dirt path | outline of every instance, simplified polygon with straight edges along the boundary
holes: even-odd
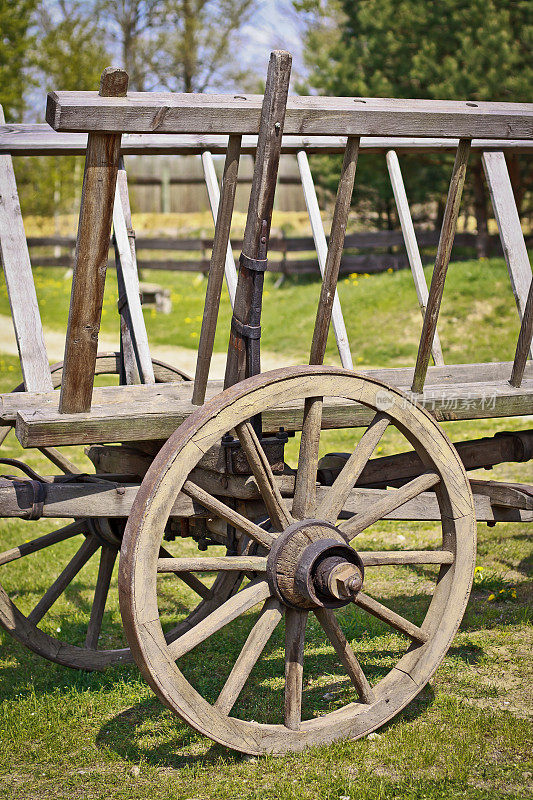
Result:
[[[170,364],[178,367],[193,376],[195,371],[197,351],[183,347],[163,346],[156,345],[151,347],[152,356]],[[11,318],[0,314],[0,351],[8,355],[18,355],[17,347]],[[54,362],[63,360],[65,336],[61,333],[45,328],[44,333],[49,360]],[[212,359],[210,375],[211,379],[224,378],[226,353],[215,353]],[[262,371],[267,371],[285,365],[279,355],[261,352]],[[103,352],[118,350],[118,341],[101,334],[99,338],[99,350]]]

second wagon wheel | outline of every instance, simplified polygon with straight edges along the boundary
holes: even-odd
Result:
[[[104,614],[114,567],[120,544],[119,529],[111,520],[102,519],[78,519],[42,536],[34,535],[35,522],[27,522],[28,539],[0,547],[0,625],[22,644],[43,657],[69,667],[96,670],[132,660],[129,647],[115,645],[115,638],[123,641],[123,635],[109,637],[114,647],[99,636],[106,633]],[[172,626],[171,635],[175,636],[208,613],[238,588],[238,576],[222,576],[209,588],[194,576],[184,576],[197,599],[191,602],[189,589],[185,586],[189,607],[183,606],[183,592],[180,624]],[[43,562],[57,564],[58,577],[29,612],[24,609],[24,595],[40,584]],[[86,600],[79,596],[79,589],[72,586],[78,572],[88,563],[99,562],[93,596]],[[96,375],[118,375],[120,368],[120,354],[104,353],[97,356]],[[154,374],[157,382],[189,380],[188,376],[180,370],[153,359]],[[75,468],[61,451],[46,448],[44,454],[64,469]],[[68,540],[72,543],[70,557],[57,558],[57,545]],[[61,384],[62,362],[51,367],[53,384],[56,389]],[[56,604],[65,593],[72,596],[72,601],[56,615]],[[9,535],[9,522],[3,522],[3,530]],[[7,575],[11,569],[19,570],[17,575]],[[24,391],[22,385],[13,391]]]
[[[460,624],[469,595],[475,556],[475,524],[473,503],[467,476],[453,446],[430,415],[398,391],[372,379],[332,367],[290,367],[246,379],[212,399],[180,426],[154,460],[137,496],[125,531],[119,575],[120,608],[133,655],[147,680],[161,700],[191,726],[223,745],[251,754],[282,753],[343,738],[357,738],[377,728],[402,710],[427,682],[443,658]],[[365,406],[373,419],[333,486],[318,488],[317,500],[306,519],[294,519],[287,483],[278,483],[249,418],[262,412],[264,427],[273,430],[283,419],[286,424],[301,425],[302,399],[324,397],[324,426],[337,427],[341,407],[345,416]],[[261,544],[262,556],[187,560],[158,557],[166,519],[180,489]],[[159,606],[166,573],[193,568],[224,574],[224,570],[247,569],[248,584],[190,630],[169,643],[163,635]],[[271,523],[269,531],[191,482],[188,477],[203,453],[229,431],[236,432],[251,467]],[[354,515],[352,487],[388,424],[396,427],[420,455],[426,471],[399,489],[376,491],[376,498]],[[365,529],[429,489],[435,491],[441,513],[432,549],[370,551]],[[421,610],[417,596],[410,612],[398,613],[371,596],[379,591],[379,570],[390,564],[421,566],[428,592],[427,608]],[[394,640],[380,673],[367,678],[368,666],[359,656],[357,636],[350,644],[342,629],[355,606],[362,625],[383,622]],[[316,688],[321,698],[340,662],[345,679],[334,679],[338,708],[317,717]],[[332,654],[316,643],[316,632],[322,628],[332,645]],[[311,649],[305,648],[306,630],[312,634]],[[309,468],[301,453],[299,470]],[[406,579],[407,606],[410,585]]]

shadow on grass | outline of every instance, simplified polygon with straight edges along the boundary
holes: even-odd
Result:
[[[164,769],[179,770],[185,767],[211,765],[222,759],[227,763],[238,763],[246,756],[213,742],[182,723],[161,705],[156,698],[142,701],[117,715],[103,726],[96,738],[97,745],[113,750],[122,758],[135,763],[144,761],[152,766]],[[379,730],[385,731],[398,722],[413,722],[426,712],[436,698],[431,686],[426,686],[408,706]],[[189,749],[201,750],[202,752],[184,752]]]

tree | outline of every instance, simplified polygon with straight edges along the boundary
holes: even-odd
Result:
[[[24,108],[24,98],[27,81],[28,54],[32,44],[32,38],[30,32],[30,20],[36,5],[36,0],[3,0],[0,4],[0,100],[6,120],[10,122],[21,121]]]
[[[440,0],[439,4],[419,0],[332,0],[325,6],[318,0],[295,0],[297,7],[307,15],[306,49],[310,86],[323,93],[343,95],[390,96],[402,98],[416,98],[522,101],[529,100],[533,76],[531,45],[533,38],[533,5],[527,0],[468,0]],[[405,172],[411,198],[416,201],[430,196],[436,199],[442,196],[445,173],[426,161],[421,171],[419,156],[416,171],[407,160]],[[473,156],[471,162],[470,198],[474,195],[479,227],[486,224],[480,191],[483,187],[480,160]],[[390,193],[384,181],[378,192],[381,204],[388,202]],[[519,179],[514,168],[515,184]]]
[[[119,0],[98,0],[96,7],[109,34],[112,48],[118,52],[122,64],[130,76],[130,88],[139,91],[160,87],[172,91],[203,91],[233,84],[237,73],[231,54],[238,44],[239,32],[249,17],[256,0]]]

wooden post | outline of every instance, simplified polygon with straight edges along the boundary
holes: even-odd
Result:
[[[510,382],[513,387],[519,388],[523,379],[528,353],[531,349],[533,332],[533,277],[530,285],[517,345]]]
[[[212,354],[218,316],[224,271],[225,270],[231,298],[231,282],[236,271],[230,244],[229,238],[238,173],[241,142],[241,136],[230,136],[225,164],[222,191],[222,201],[218,202],[220,196],[216,175],[210,174],[206,171],[206,182],[211,188],[209,193],[213,215],[216,207],[216,220],[213,244],[198,352],[192,402],[200,406],[204,400]],[[210,165],[214,174],[214,166],[211,159]],[[231,261],[232,271],[228,264],[228,257]]]
[[[417,241],[398,158],[394,149],[386,152],[386,160],[402,232],[417,295],[423,319],[425,315],[428,299],[428,291]],[[437,330],[435,334],[432,346],[432,354],[435,365],[444,365],[442,351]]]
[[[121,134],[89,133],[88,138],[71,297],[65,349],[63,378],[59,406],[60,413],[86,412],[90,410],[104,291],[117,174],[119,162]],[[100,96],[127,96],[128,74],[122,70],[109,67],[102,73]]]
[[[507,166],[504,153],[499,152],[486,152],[482,154],[482,161],[501,241],[520,318],[524,317],[532,274],[530,263]],[[533,358],[533,349],[530,354]]]
[[[34,392],[45,392],[53,390],[52,383],[27,244],[16,185],[11,156],[3,153],[0,157],[0,256],[3,266],[25,389]],[[0,105],[0,125],[5,123],[2,107]]]
[[[460,138],[453,169],[441,231],[437,253],[422,330],[412,386],[412,392],[422,393],[427,372],[432,344],[434,340],[439,312],[456,229],[470,148],[470,140]]]
[[[297,153],[297,159],[305,201],[312,230],[320,271],[323,279],[325,273],[328,248],[313,180],[306,152],[302,150]],[[353,369],[353,363],[340,302],[337,289],[335,289],[332,312],[332,322],[342,366],[348,369]]]
[[[257,150],[245,231],[243,241],[243,253],[248,259],[261,260],[266,258],[285,116],[292,58],[288,52],[274,50],[270,59],[261,114]],[[260,300],[265,273],[241,266],[239,270],[232,325],[256,327],[260,326],[261,305]],[[235,327],[231,328],[224,387],[231,386],[251,374],[260,371],[258,352],[258,339],[248,339]]]

